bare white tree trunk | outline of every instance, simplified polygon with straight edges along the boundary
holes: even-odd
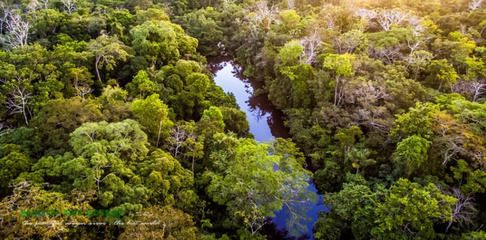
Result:
[[[473,101],[479,101],[483,99],[480,97],[486,94],[486,84],[478,82],[474,82],[472,85],[473,89]]]
[[[470,1],[468,8],[469,6],[469,10],[473,11],[480,8],[484,0],[471,0],[471,3]]]
[[[301,44],[304,48],[303,56],[304,60],[304,62],[308,64],[312,64],[314,62],[317,55],[318,48],[320,43],[321,43],[321,38],[317,30],[315,29],[310,35],[305,37],[301,40]]]
[[[475,102],[479,102],[484,100],[486,95],[486,83],[483,81],[472,80],[474,81],[460,81],[455,84],[453,88],[453,91],[461,94],[469,96],[471,100]]]
[[[63,4],[66,11],[69,15],[73,13],[75,10],[76,12],[76,4],[77,0],[61,0],[62,4]]]
[[[172,152],[174,157],[177,157],[180,153],[180,149],[183,145],[183,144],[187,137],[187,133],[181,126],[177,126],[173,128],[171,132],[171,145],[170,149]]]
[[[20,15],[10,12],[7,17],[5,23],[4,21],[6,33],[1,38],[2,42],[4,42],[8,47],[13,48],[21,47],[27,45],[27,42],[29,33],[30,25],[27,21],[23,21]]]
[[[456,222],[460,224],[468,224],[472,223],[473,218],[476,214],[477,210],[474,207],[474,199],[471,197],[467,195],[463,195],[460,189],[455,187],[452,191],[453,195],[457,200],[452,214],[452,218],[449,222],[446,228],[446,232],[449,232],[448,231],[454,222]]]
[[[7,99],[6,106],[10,114],[13,114],[20,113],[23,115],[26,125],[30,124],[29,123],[29,118],[31,114],[29,104],[30,104],[31,94],[26,89],[26,88],[20,86],[16,86],[12,92],[9,95]]]
[[[385,31],[389,31],[393,25],[397,25],[405,21],[409,16],[409,14],[396,9],[393,9],[389,10],[384,10],[380,11],[377,15],[376,19],[378,23]]]
[[[358,9],[355,14],[360,17],[368,21],[370,20],[374,20],[381,26],[384,31],[389,31],[393,27],[391,26],[401,24],[405,22],[409,22],[413,26],[418,28],[415,30],[421,30],[417,24],[418,22],[407,12],[402,11],[398,9],[384,9],[378,10]]]

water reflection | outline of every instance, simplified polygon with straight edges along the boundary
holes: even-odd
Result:
[[[214,79],[217,85],[221,87],[225,92],[233,94],[240,109],[245,112],[250,127],[250,131],[258,142],[267,142],[272,141],[276,137],[289,138],[288,130],[284,125],[282,112],[274,108],[265,94],[254,95],[252,90],[261,88],[260,82],[252,81],[242,76],[242,69],[228,59],[224,61],[215,61],[209,65],[209,70],[215,74]],[[323,203],[323,196],[317,193],[317,189],[312,181],[309,181],[309,185],[305,192],[293,202],[285,204],[282,210],[278,211],[270,223],[263,230],[269,239],[313,239],[312,230],[314,224],[317,220],[319,212],[327,211],[326,207]]]
[[[254,136],[257,141],[264,142],[272,141],[276,137],[289,138],[288,130],[284,125],[282,112],[274,108],[264,94],[257,95],[253,95],[253,91],[254,87],[250,81],[241,75],[241,69],[236,67],[231,61],[224,61],[217,64],[210,65],[210,70],[214,73],[216,73],[214,79],[217,85],[223,88],[224,91],[231,93],[235,96],[237,103],[241,110],[245,112],[250,126],[250,131]]]

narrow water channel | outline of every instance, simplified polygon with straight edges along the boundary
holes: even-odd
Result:
[[[242,76],[240,68],[232,61],[220,61],[222,60],[211,63],[210,68],[214,75],[214,79],[217,85],[221,87],[226,93],[231,93],[235,96],[237,103],[241,110],[245,112],[250,127],[250,131],[258,142],[268,142],[273,140],[277,137],[288,138],[289,136],[288,129],[284,126],[283,115],[279,110],[275,109],[268,99],[266,95],[262,95],[254,96],[253,91],[256,83]],[[317,189],[311,179],[309,185],[307,189],[309,196],[314,196],[306,201],[295,204],[291,209],[285,207],[281,210],[277,212],[269,225],[263,230],[269,239],[314,239],[312,229],[314,224],[317,220],[319,212],[328,210],[323,203],[323,196],[317,193]]]

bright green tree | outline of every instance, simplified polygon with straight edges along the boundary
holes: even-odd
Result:
[[[161,140],[165,140],[169,135],[170,129],[173,125],[173,122],[168,118],[169,110],[166,104],[161,101],[158,94],[152,94],[143,100],[137,99],[132,102],[131,107],[133,113],[135,117],[149,134],[150,134],[152,138],[156,139],[155,144],[158,147]]]

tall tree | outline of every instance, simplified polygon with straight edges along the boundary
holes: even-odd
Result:
[[[152,94],[143,100],[137,99],[132,102],[132,111],[135,117],[152,137],[156,138],[155,146],[159,146],[161,140],[165,140],[169,135],[171,127],[173,126],[173,122],[168,117],[169,110],[166,104],[161,101],[158,94]]]
[[[108,71],[112,70],[117,66],[118,62],[125,62],[130,56],[130,48],[126,46],[123,42],[119,41],[116,37],[112,37],[105,34],[102,34],[97,38],[89,42],[88,47],[89,51],[94,55],[95,61],[95,70],[97,78],[100,85],[102,82],[100,71],[101,67]]]

